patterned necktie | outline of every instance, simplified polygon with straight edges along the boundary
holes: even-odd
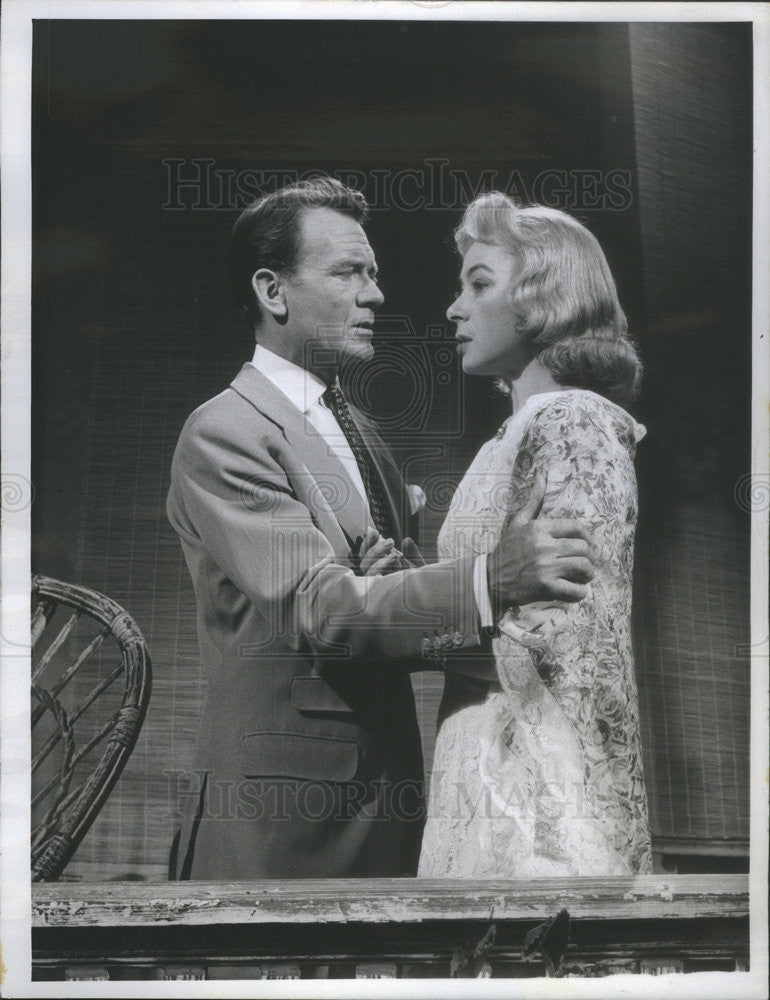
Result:
[[[322,399],[334,415],[348,442],[361,474],[375,527],[382,536],[397,538],[388,514],[388,506],[382,485],[362,436],[350,413],[347,402],[337,380],[323,392]]]

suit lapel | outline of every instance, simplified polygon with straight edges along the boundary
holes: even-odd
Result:
[[[252,365],[246,364],[231,383],[232,388],[251,403],[261,413],[280,427],[293,453],[293,468],[287,470],[288,475],[298,481],[299,493],[306,495],[311,492],[314,505],[336,520],[345,535],[348,547],[354,546],[367,520],[367,511],[361,496],[341,462],[305,415],[265,376]],[[308,478],[316,488],[309,492]]]

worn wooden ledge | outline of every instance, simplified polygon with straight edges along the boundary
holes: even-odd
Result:
[[[573,920],[700,920],[748,917],[749,910],[748,875],[652,875],[633,877],[504,881],[475,881],[420,879],[322,880],[291,880],[240,882],[101,883],[97,884],[43,883],[32,886],[32,928],[121,927],[280,924],[410,923],[428,921],[507,920],[532,921],[567,908]]]
[[[320,967],[332,978],[407,978],[490,975],[514,978],[546,974],[551,961],[562,975],[599,976],[613,973],[731,971],[749,968],[749,881],[746,875],[654,875],[634,878],[562,879],[516,881],[404,880],[291,880],[240,882],[120,883],[40,883],[32,887],[32,946],[34,979],[227,979],[314,978]],[[548,936],[555,917],[566,908],[570,934]]]

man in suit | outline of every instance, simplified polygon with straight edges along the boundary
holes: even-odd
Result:
[[[424,566],[408,537],[409,497],[393,458],[371,422],[347,405],[337,378],[340,362],[371,359],[374,311],[384,300],[377,284],[375,257],[362,228],[367,208],[361,195],[328,178],[283,188],[244,211],[233,229],[228,271],[235,296],[253,322],[257,349],[227,390],[198,408],[185,423],[174,457],[167,513],[180,538],[197,597],[199,643],[209,679],[196,764],[205,777],[182,825],[175,877],[204,879],[391,876],[415,874],[423,816],[421,747],[409,671],[457,665],[469,672],[487,670],[485,628],[506,605],[550,597],[579,600],[592,573],[590,540],[582,529],[552,531],[548,521],[512,525],[491,557]]]

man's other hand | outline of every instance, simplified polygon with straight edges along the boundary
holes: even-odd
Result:
[[[362,540],[359,550],[359,573],[366,576],[383,575],[399,570],[416,568],[425,565],[425,561],[415,542],[409,536],[403,539],[401,551],[395,547],[393,539],[383,537],[371,526]]]

